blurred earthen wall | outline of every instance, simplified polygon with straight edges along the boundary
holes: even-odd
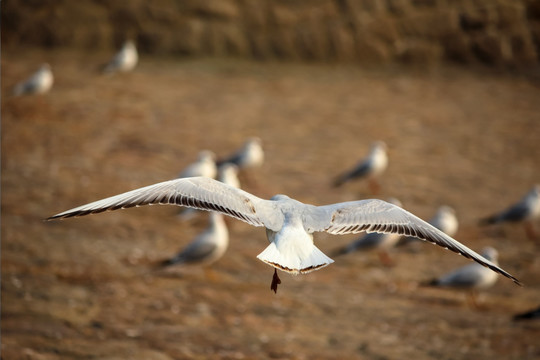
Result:
[[[291,59],[300,61],[378,63],[400,62],[415,63],[434,63],[445,61],[523,67],[540,64],[540,0],[269,0],[133,0],[129,1],[89,0],[3,0],[2,4],[2,44],[7,47],[21,45],[52,47],[72,47],[88,49],[110,49],[119,45],[125,37],[135,38],[142,53],[177,54],[192,56],[231,56],[261,59]]]

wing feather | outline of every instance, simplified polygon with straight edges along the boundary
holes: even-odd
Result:
[[[212,179],[200,177],[194,178],[185,178],[172,180],[152,185],[83,205],[47,218],[46,220],[62,219],[72,217],[78,217],[102,212],[154,204],[183,206],[203,210],[219,212],[255,226],[264,226],[274,229],[280,227],[282,222],[281,213],[273,211],[276,203],[261,199],[240,189],[235,188]]]
[[[384,233],[392,233],[402,235],[413,236],[440,246],[462,255],[509,278],[519,285],[522,285],[517,279],[493,263],[454,239],[407,211],[399,207],[381,200],[361,200],[330,205],[326,206],[316,207],[311,216],[306,218],[306,227],[311,231],[325,231],[332,234],[338,234],[357,233],[364,230],[369,233],[373,232]]]

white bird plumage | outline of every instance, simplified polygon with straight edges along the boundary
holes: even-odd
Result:
[[[215,178],[217,174],[217,169],[215,161],[215,154],[208,150],[202,150],[198,155],[197,161],[187,166],[178,176],[179,178],[198,177],[202,177]]]
[[[459,224],[455,211],[452,207],[445,205],[441,205],[438,209],[434,215],[428,221],[428,223],[445,233],[451,237],[455,236],[458,230]],[[419,241],[419,239],[414,237],[407,237],[402,240],[400,244],[408,244],[414,242]]]
[[[217,162],[218,167],[220,167],[227,163],[231,163],[237,166],[241,170],[261,166],[264,161],[264,152],[262,146],[262,142],[260,138],[256,137],[252,137],[247,140],[239,150],[228,157],[222,159]]]
[[[459,226],[458,220],[456,216],[455,210],[451,207],[446,205],[441,205],[438,209],[434,216],[428,221],[431,225],[452,237],[456,234]]]
[[[394,247],[398,242],[401,237],[401,235],[394,233],[369,233],[348,244],[344,247],[337,249],[334,253],[335,256],[348,254],[354,252],[359,251],[376,249],[379,250],[379,254],[383,263],[391,264],[391,260],[388,254],[388,250]],[[389,198],[388,201],[391,204],[402,207],[401,202],[395,198]]]
[[[227,163],[218,168],[218,176],[217,180],[230,186],[237,188],[241,188],[239,179],[238,178],[238,167],[231,163]]]
[[[402,208],[380,200],[364,200],[347,202],[323,206],[315,206],[299,202],[284,195],[277,195],[269,200],[265,200],[244,191],[208,178],[199,177],[172,180],[148,186],[81,206],[49,217],[48,220],[67,218],[144,205],[163,204],[185,206],[205,210],[216,211],[256,226],[265,226],[270,244],[257,258],[276,268],[293,274],[306,273],[323,267],[334,261],[321,252],[313,243],[313,232],[325,231],[332,234],[358,233],[362,231],[413,235],[461,254],[519,283],[517,279],[496,265],[447,235]]]
[[[43,94],[48,92],[52,87],[54,80],[50,65],[45,63],[30,77],[26,80],[16,85],[13,90],[13,95],[15,96],[37,94]]]
[[[137,64],[138,60],[138,53],[135,44],[132,40],[126,40],[121,49],[115,55],[109,63],[104,66],[103,72],[108,74],[118,72],[128,72],[134,69]]]
[[[218,169],[215,162],[215,155],[212,151],[206,150],[202,150],[198,155],[197,161],[188,165],[178,176],[178,178],[200,177],[215,178],[218,173]],[[199,211],[195,209],[191,208],[180,209],[179,218],[183,221],[188,221],[192,219]]]
[[[162,262],[160,266],[165,266],[187,264],[209,265],[221,258],[226,251],[229,243],[229,234],[224,220],[222,214],[215,212],[211,212],[209,219],[209,226],[201,233],[186,247],[175,256]]]

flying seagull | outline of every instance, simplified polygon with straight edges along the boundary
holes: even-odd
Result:
[[[135,44],[132,40],[127,40],[123,45],[123,46],[118,52],[111,60],[103,69],[103,73],[108,74],[118,72],[128,72],[134,69],[137,64],[138,60],[138,55],[137,50]]]
[[[184,206],[203,210],[216,211],[243,221],[254,226],[265,227],[269,246],[256,257],[275,268],[271,288],[275,293],[280,282],[276,269],[293,274],[305,274],[328,265],[334,261],[320,251],[313,243],[313,233],[325,231],[331,234],[357,233],[363,231],[369,232],[392,233],[417,237],[451,250],[475,261],[511,279],[516,283],[521,284],[517,279],[501,268],[404,209],[381,200],[362,200],[319,206],[304,204],[285,195],[275,195],[269,200],[262,199],[247,192],[208,178],[196,177],[166,181],[100,200],[51,216],[47,220],[59,219],[82,216],[107,211],[146,205],[161,204]]]
[[[496,214],[480,220],[480,225],[496,224],[506,222],[523,222],[529,238],[533,239],[538,238],[532,222],[533,220],[540,218],[540,184],[536,184],[519,202]]]
[[[45,63],[30,77],[26,80],[16,85],[13,90],[13,96],[27,95],[36,94],[43,94],[49,91],[52,87],[54,80],[50,65]]]
[[[223,215],[217,212],[210,212],[209,227],[200,234],[185,248],[172,258],[165,260],[160,263],[160,267],[167,267],[172,265],[191,264],[197,264],[206,266],[212,264],[223,256],[228,246],[229,240],[228,230],[223,218]]]
[[[388,146],[382,141],[377,141],[372,144],[370,152],[367,157],[360,161],[353,169],[346,172],[339,176],[334,182],[334,187],[338,187],[352,180],[366,178],[368,179],[372,193],[378,193],[380,186],[376,179],[378,177],[382,174],[387,167],[388,163],[388,157],[386,151]]]

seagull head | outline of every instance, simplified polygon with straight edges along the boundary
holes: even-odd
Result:
[[[440,215],[441,214],[445,214],[444,215],[448,214],[455,215],[455,211],[452,207],[445,205],[441,205],[443,206],[440,206],[438,211]]]
[[[206,150],[204,150],[200,152],[198,156],[198,160],[202,162],[211,161],[215,161],[216,156],[215,155],[212,151]]]
[[[496,263],[498,258],[498,254],[497,250],[492,247],[486,247],[482,249],[481,255],[492,262]]]

